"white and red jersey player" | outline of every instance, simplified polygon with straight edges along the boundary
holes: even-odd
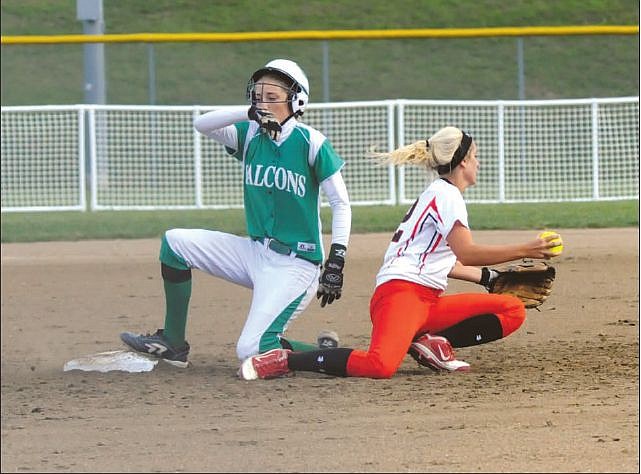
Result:
[[[448,244],[448,238],[455,227],[462,226],[469,230],[467,209],[460,189],[442,176],[429,184],[405,215],[393,236],[376,279],[376,288],[370,302],[370,315],[373,325],[369,351],[352,350],[346,365],[346,375],[353,376],[383,378],[391,376],[399,367],[412,341],[424,334],[443,337],[455,348],[485,343],[505,337],[520,327],[525,318],[525,309],[522,302],[514,296],[482,293],[465,293],[445,295],[448,279],[457,264],[457,257]],[[466,368],[470,364],[462,363]]]
[[[430,184],[409,209],[396,231],[385,255],[383,264],[376,278],[377,286],[391,280],[397,279],[414,282],[434,289],[443,290],[447,288],[448,275],[456,263],[456,257],[447,243],[446,238],[456,221],[468,228],[468,217],[463,197],[459,189],[444,179],[437,179]]]

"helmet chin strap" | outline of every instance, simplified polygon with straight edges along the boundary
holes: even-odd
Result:
[[[290,88],[288,95],[289,109],[292,111],[288,117],[283,121],[279,124],[282,126],[287,122],[293,117],[297,117],[303,114],[299,111],[295,112],[293,112],[293,101],[296,96],[296,93]],[[293,85],[292,88],[294,87]]]
[[[279,124],[282,126],[291,119],[291,118],[300,116],[301,115],[302,115],[299,110],[298,112],[292,112]],[[289,102],[289,106],[290,110],[293,110],[293,106],[291,100]]]
[[[296,113],[292,113],[279,124],[282,126],[286,124],[290,119],[297,116],[297,114]]]

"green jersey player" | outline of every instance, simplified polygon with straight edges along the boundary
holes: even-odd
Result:
[[[294,61],[276,58],[253,73],[247,85],[247,97],[251,104],[250,108],[217,110],[200,115],[193,124],[198,132],[219,142],[243,167],[244,205],[248,237],[242,237],[213,230],[195,229],[171,229],[161,238],[160,261],[166,299],[165,327],[152,334],[121,333],[121,340],[135,350],[159,357],[179,367],[187,367],[189,348],[185,335],[189,300],[191,293],[191,269],[197,269],[253,290],[250,309],[236,347],[239,360],[277,348],[296,350],[316,350],[316,346],[283,338],[287,326],[309,305],[315,293],[322,307],[340,298],[343,284],[343,269],[351,227],[351,211],[348,194],[341,173],[344,163],[323,134],[300,121],[309,100],[309,84],[306,75]],[[332,232],[331,247],[326,259],[322,242],[320,214],[320,189],[327,195],[332,212]]]

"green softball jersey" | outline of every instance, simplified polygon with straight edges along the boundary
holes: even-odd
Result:
[[[241,122],[234,125],[237,129],[238,145],[236,150],[227,148],[228,152],[243,163],[244,205],[248,235],[253,238],[273,238],[284,244],[294,252],[313,262],[320,263],[323,259],[320,214],[320,183],[341,169],[345,162],[336,154],[328,139],[318,131],[302,123],[297,123],[289,135],[278,145],[273,141],[252,122]]]

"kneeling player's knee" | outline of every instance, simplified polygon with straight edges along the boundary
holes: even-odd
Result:
[[[257,335],[241,335],[236,344],[236,350],[239,360],[244,360],[247,358],[269,350],[282,347],[279,339],[276,334],[264,334],[261,338],[255,336]]]
[[[258,348],[257,344],[251,343],[247,340],[242,338],[237,341],[236,347],[236,351],[238,359],[242,361],[258,353]]]
[[[501,321],[503,329],[503,338],[514,332],[522,325],[526,317],[526,311],[524,305],[521,300],[510,295],[506,300],[505,306],[501,313]]]
[[[371,366],[372,372],[371,376],[375,378],[388,379],[392,377],[396,372],[398,368],[395,364],[392,364],[382,359],[376,354],[371,354],[368,358]]]

